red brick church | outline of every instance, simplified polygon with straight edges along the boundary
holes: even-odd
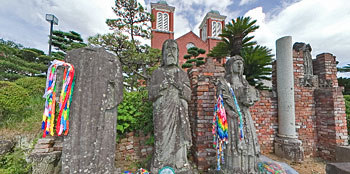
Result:
[[[200,37],[199,37],[191,31],[176,39],[179,47],[179,63],[180,67],[186,60],[183,58],[186,53],[187,55],[187,49],[195,46],[202,49],[206,50],[206,54],[222,39],[218,36],[220,35],[225,23],[226,16],[220,15],[219,11],[209,11],[206,15],[200,25]],[[170,6],[164,1],[160,1],[157,3],[151,3],[151,12],[155,19],[152,23],[152,32],[151,47],[154,48],[162,49],[162,45],[165,40],[170,39],[174,39],[174,15],[175,7]],[[205,57],[205,55],[201,55],[199,56]]]

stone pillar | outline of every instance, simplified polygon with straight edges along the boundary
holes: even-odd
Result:
[[[123,95],[123,81],[121,65],[119,61],[113,54],[109,53],[102,48],[81,48],[67,52],[66,61],[74,66],[75,70],[75,83],[72,102],[70,107],[69,124],[69,132],[67,136],[64,135],[62,157],[62,174],[82,173],[91,174],[114,173],[115,169],[116,126],[117,122],[117,105],[122,101]]]
[[[295,126],[295,114],[294,91],[293,61],[292,42],[292,36],[287,36],[281,38],[276,41],[276,50],[277,72],[277,83],[278,105],[278,119],[279,129],[278,134],[275,140],[275,151],[276,155],[292,160],[297,161],[303,161],[303,153],[302,142],[299,140],[297,138]]]

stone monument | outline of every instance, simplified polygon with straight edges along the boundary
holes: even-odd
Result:
[[[287,36],[281,38],[276,41],[276,50],[277,72],[277,84],[278,106],[278,134],[275,140],[275,151],[276,155],[282,157],[295,161],[299,162],[303,160],[304,154],[302,143],[298,138],[296,134],[295,119],[295,112],[294,89],[293,62],[292,51],[292,36]]]
[[[226,112],[228,127],[228,140],[229,142],[224,150],[224,163],[222,167],[222,173],[258,173],[258,165],[260,153],[260,149],[256,133],[255,126],[249,111],[249,107],[253,105],[259,98],[259,92],[253,87],[249,85],[243,74],[244,67],[243,64],[243,58],[237,55],[232,57],[226,62],[225,69],[226,69],[225,78],[219,78],[217,88],[217,95],[222,95]],[[242,121],[242,127],[239,125],[240,121]]]
[[[302,51],[303,55],[303,60],[304,78],[299,80],[301,84],[301,86],[309,87],[313,87],[317,86],[318,81],[316,76],[314,76],[313,69],[313,62],[311,53],[312,49],[310,45],[311,44],[306,44],[302,42],[297,42],[293,44],[293,50],[295,50],[297,52]]]
[[[121,65],[118,59],[114,56],[106,51],[102,48],[82,48],[68,52],[66,58],[66,62],[71,63],[75,68],[75,84],[72,102],[70,108],[70,129],[68,135],[64,137],[62,157],[62,174],[73,173],[89,173],[93,174],[110,173],[114,173],[116,137],[117,111],[117,105],[122,101],[123,95],[123,82]]]
[[[149,97],[153,104],[153,114],[155,143],[155,148],[151,166],[151,173],[158,173],[159,170],[167,166],[175,169],[175,173],[192,173],[187,157],[187,153],[192,143],[190,125],[188,115],[188,103],[191,97],[190,81],[187,75],[178,65],[178,57],[179,51],[178,46],[175,40],[166,40],[163,45],[162,50],[162,60],[161,67],[153,72],[149,86]]]

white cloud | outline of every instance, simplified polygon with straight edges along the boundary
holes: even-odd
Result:
[[[241,6],[254,2],[256,0],[241,0],[239,4]]]
[[[318,54],[325,52],[329,52],[336,56],[340,66],[342,66],[350,63],[350,59],[348,51],[350,48],[350,11],[349,13],[350,5],[346,0],[327,1],[321,0],[303,0],[289,6],[277,15],[272,17],[269,21],[266,21],[265,14],[260,7],[251,10],[244,16],[250,16],[254,19],[258,19],[257,23],[261,27],[255,32],[256,39],[260,45],[265,45],[274,50],[275,48],[275,41],[279,38],[288,35],[292,36],[294,42],[302,42],[309,43],[313,49],[312,53],[314,58]]]

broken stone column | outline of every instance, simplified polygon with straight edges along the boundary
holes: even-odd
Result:
[[[297,138],[295,124],[294,82],[293,70],[292,43],[292,37],[290,36],[279,38],[276,42],[277,81],[278,107],[278,119],[279,131],[277,136],[275,140],[275,152],[278,156],[289,159],[295,161],[303,161],[303,153],[302,142]]]
[[[64,139],[63,143],[62,160],[62,174],[73,173],[93,173],[91,174],[111,173],[115,173],[115,158],[116,136],[117,112],[117,106],[121,101],[123,97],[123,87],[122,68],[118,59],[114,56],[106,51],[102,48],[81,48],[69,52],[66,57],[66,62],[71,63],[75,69],[75,83],[72,102],[70,107],[69,124],[69,133]]]

